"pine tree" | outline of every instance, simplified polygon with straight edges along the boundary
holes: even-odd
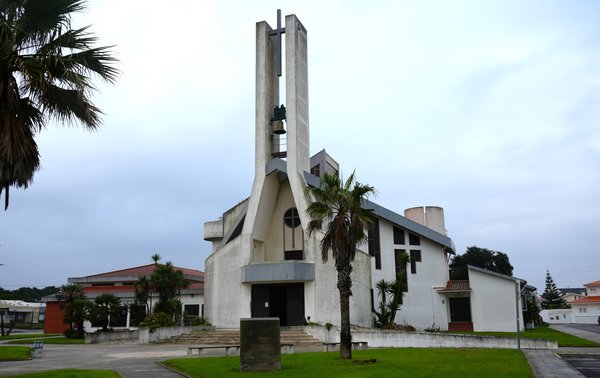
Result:
[[[548,269],[546,273],[545,288],[544,292],[541,296],[544,300],[541,304],[543,309],[554,309],[567,308],[569,307],[566,302],[562,297],[561,292],[557,288],[550,274]]]

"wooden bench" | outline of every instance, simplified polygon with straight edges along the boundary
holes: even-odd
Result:
[[[324,342],[322,343],[323,347],[323,350],[327,352],[329,351],[333,351],[339,348],[340,343],[338,342]],[[352,349],[355,350],[363,350],[368,348],[368,342],[364,341],[353,341],[352,344]]]
[[[225,349],[226,356],[232,356],[231,351],[239,352],[240,345],[206,345],[202,346],[187,346],[188,351],[187,353],[188,357],[193,357],[193,350],[198,350],[198,356],[205,356],[204,350],[209,349]],[[294,343],[282,343],[280,347],[285,348],[286,353],[294,353]]]

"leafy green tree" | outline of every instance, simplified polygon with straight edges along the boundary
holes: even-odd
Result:
[[[60,290],[56,295],[57,300],[62,302],[61,307],[64,312],[64,323],[69,325],[69,329],[65,333],[68,337],[77,338],[82,338],[84,334],[84,321],[89,317],[91,302],[87,300],[83,288],[80,284],[66,284],[61,286]]]
[[[92,302],[86,299],[76,298],[64,306],[64,322],[69,325],[69,329],[65,331],[65,335],[70,338],[84,338],[84,320],[89,319],[92,306]]]
[[[190,283],[181,270],[177,269],[169,262],[161,265],[158,261],[162,258],[157,253],[151,257],[155,264],[154,272],[149,276],[143,276],[139,277],[135,285],[136,289],[135,301],[137,305],[145,305],[149,316],[154,311],[168,314],[173,317],[180,314],[181,310],[180,294],[182,289],[189,287]],[[157,301],[153,308],[152,301],[156,295]]]
[[[323,236],[320,243],[322,260],[327,263],[330,249],[334,260],[337,273],[337,287],[339,292],[341,325],[340,336],[340,354],[342,359],[348,359],[352,358],[351,349],[350,312],[349,299],[352,294],[351,289],[352,283],[351,279],[352,263],[355,257],[358,245],[366,239],[365,227],[375,219],[372,209],[364,209],[360,203],[370,194],[374,194],[374,187],[356,182],[354,172],[344,183],[335,175],[325,173],[321,178],[320,185],[316,187],[306,187],[306,194],[310,202],[307,210],[310,220],[307,228],[310,235],[317,231],[323,231]]]
[[[545,285],[545,289],[542,295],[543,300],[541,303],[542,309],[554,309],[569,308],[569,306],[563,298],[561,293],[554,282],[548,269],[546,273]]]
[[[31,287],[22,287],[15,290],[7,290],[0,288],[0,299],[9,300],[21,300],[27,302],[39,302],[41,298],[49,295],[56,294],[61,289],[54,286],[48,286],[43,288]]]
[[[171,262],[168,262],[164,264],[158,264],[150,279],[151,285],[158,298],[157,302],[154,309],[156,311],[172,315],[176,315],[180,314],[181,310],[180,293],[182,289],[189,287],[189,282],[185,277],[182,271],[174,268]]]
[[[141,276],[135,284],[135,305],[138,306],[143,305],[146,310],[146,314],[150,315],[152,311],[152,284],[149,278],[145,276]]]
[[[111,318],[118,317],[122,308],[121,302],[119,298],[112,294],[102,294],[95,298],[94,303],[91,308],[90,318],[95,321],[95,323],[102,326],[103,331],[107,331],[110,326],[110,322]]]
[[[109,47],[95,47],[96,38],[88,31],[88,27],[71,29],[71,16],[84,9],[85,0],[2,0],[0,4],[0,196],[4,190],[6,210],[9,203],[9,186],[26,188],[32,183],[34,172],[40,167],[40,158],[35,136],[52,120],[71,123],[78,120],[86,128],[94,130],[100,125],[101,110],[92,104],[89,94],[95,89],[92,80],[92,75],[110,83],[115,83],[119,71],[112,65],[116,61]]]
[[[505,253],[475,246],[469,246],[464,254],[454,256],[449,266],[450,272],[450,278],[453,280],[464,280],[468,279],[468,273],[467,264],[510,276],[512,277],[513,267],[510,263],[508,256]]]

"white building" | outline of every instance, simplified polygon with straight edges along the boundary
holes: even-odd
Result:
[[[319,177],[323,172],[338,173],[339,165],[323,150],[310,158],[307,52],[307,31],[294,14],[285,17],[285,46],[284,59],[286,76],[285,115],[279,101],[278,47],[282,30],[274,30],[264,21],[256,25],[256,78],[255,177],[250,197],[228,210],[218,220],[205,223],[204,238],[212,243],[212,251],[205,264],[205,313],[211,323],[218,327],[238,329],[240,318],[259,317],[279,317],[282,325],[301,325],[307,317],[314,322],[339,324],[339,297],[333,260],[322,263],[319,241],[323,234],[315,233],[310,237],[305,227],[309,223],[305,187],[319,185]],[[369,228],[368,242],[360,247],[354,262],[350,320],[352,324],[371,328],[373,324],[372,310],[378,295],[373,285],[380,279],[393,280],[397,272],[406,271],[406,292],[396,318],[397,324],[408,324],[420,329],[434,326],[446,331],[452,323],[463,323],[463,329],[515,331],[517,322],[515,311],[519,291],[514,288],[521,280],[505,276],[500,277],[474,269],[469,270],[472,281],[456,291],[454,281],[449,281],[448,260],[454,252],[453,242],[446,234],[443,209],[436,207],[418,207],[407,209],[403,216],[367,200],[363,206],[373,209],[378,220]],[[412,258],[409,266],[402,266],[396,258],[399,251],[405,251]],[[486,296],[495,291],[498,300],[490,302]],[[287,123],[287,134],[282,134],[282,115]],[[507,306],[506,311],[496,309],[500,306]]]
[[[593,281],[595,282],[588,283],[584,285],[586,289],[587,296],[578,299],[570,302],[572,312],[571,317],[573,323],[588,324],[593,324],[600,323],[600,281]]]
[[[81,285],[86,298],[92,300],[103,294],[112,294],[119,298],[124,307],[121,316],[117,319],[111,319],[111,326],[117,328],[126,328],[137,327],[142,318],[135,318],[135,311],[130,310],[135,301],[136,290],[135,286],[140,277],[150,277],[158,265],[152,263],[146,265],[134,267],[82,277],[68,277],[68,283]],[[194,269],[174,267],[175,271],[180,269],[190,284],[188,288],[181,290],[180,298],[182,314],[189,317],[203,316],[204,306],[204,273]],[[96,328],[87,320],[85,324],[86,331],[93,332]],[[156,304],[157,298],[154,294],[148,305]]]

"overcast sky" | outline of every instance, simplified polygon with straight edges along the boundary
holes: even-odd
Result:
[[[122,76],[115,87],[100,83],[94,101],[105,113],[101,130],[91,133],[77,127],[50,126],[37,137],[43,164],[29,190],[11,190],[11,207],[0,215],[0,273],[0,287],[62,285],[70,278],[146,264],[155,253],[178,266],[203,270],[211,245],[203,240],[203,225],[251,194],[254,165],[254,116],[255,22],[265,20],[275,27],[277,7],[285,14],[296,14],[308,31],[311,153],[326,149],[339,163],[345,177],[355,169],[359,181],[375,186],[379,194],[374,201],[401,214],[405,208],[432,204],[445,208],[446,227],[460,254],[471,244],[508,253],[516,277],[524,278],[543,292],[546,268],[560,287],[577,287],[600,278],[600,22],[600,3],[592,1],[234,1],[182,1],[164,2],[100,0],[90,2],[86,13],[74,16],[77,25],[90,25],[103,45],[115,45]]]

